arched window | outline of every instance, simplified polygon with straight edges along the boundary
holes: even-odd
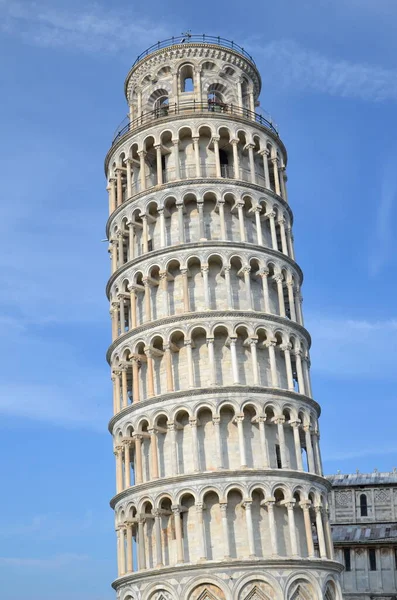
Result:
[[[156,115],[159,116],[164,116],[168,115],[169,101],[168,96],[165,95],[160,97],[155,101],[155,107]]]
[[[180,71],[180,91],[184,93],[187,92],[194,92],[194,88],[193,69],[192,65],[184,65]]]
[[[368,516],[368,511],[367,498],[366,494],[361,494],[360,497],[360,514],[363,518],[364,517]]]

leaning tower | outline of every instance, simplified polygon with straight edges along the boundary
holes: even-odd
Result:
[[[107,355],[113,383],[113,416],[109,424],[116,460],[116,493],[111,503],[115,513],[118,573],[113,585],[120,600],[341,600],[340,564],[335,562],[328,516],[327,495],[330,487],[322,472],[318,422],[320,407],[312,397],[309,360],[310,335],[304,327],[301,303],[302,272],[295,259],[292,232],[293,217],[286,190],[287,152],[272,121],[258,107],[262,81],[253,58],[239,45],[218,37],[188,35],[156,44],[139,56],[128,74],[124,89],[130,111],[126,125],[117,132],[106,158],[110,216],[107,225],[112,273],[107,287],[112,325],[112,341]]]

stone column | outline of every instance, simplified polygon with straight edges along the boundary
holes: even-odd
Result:
[[[172,511],[174,516],[175,530],[176,539],[177,555],[177,563],[179,564],[184,562],[183,540],[182,537],[182,527],[180,507],[179,505],[172,505]]]
[[[126,165],[127,185],[127,198],[131,198],[132,194],[132,159],[127,157],[126,161]]]
[[[331,528],[329,521],[329,511],[324,509],[323,514],[323,522],[325,534],[326,544],[326,546],[328,550],[328,557],[332,560],[334,560],[334,551]],[[379,563],[379,568],[380,566],[380,561]]]
[[[144,537],[144,525],[145,519],[140,517],[138,524],[138,560],[139,570],[145,570],[146,568],[145,546]]]
[[[232,367],[232,372],[233,382],[234,384],[238,384],[240,383],[239,379],[238,366],[237,358],[236,345],[237,338],[235,337],[231,337],[229,338],[230,342],[231,359]]]
[[[123,231],[119,230],[117,234],[118,255],[119,263],[119,267],[123,266],[124,262],[124,236]]]
[[[269,460],[268,449],[266,439],[266,434],[265,425],[266,417],[260,416],[258,419],[260,438],[261,450],[263,458],[263,467],[268,469],[269,465]]]
[[[197,427],[198,423],[196,418],[189,418],[189,423],[191,428],[192,436],[193,461],[193,466],[194,472],[200,472],[199,461],[199,449],[198,442]]]
[[[121,205],[123,201],[123,196],[122,189],[123,191],[122,182],[122,173],[121,169],[117,169],[116,171],[117,183],[117,196],[116,203],[118,208]]]
[[[322,518],[322,507],[318,506],[315,506],[314,509],[316,517],[316,524],[318,541],[320,554],[320,558],[327,558],[326,546],[325,541],[323,525]]]
[[[208,358],[209,361],[210,385],[212,387],[216,385],[216,369],[214,349],[214,338],[207,338]]]
[[[242,468],[246,468],[247,466],[244,435],[243,423],[244,419],[244,415],[236,415],[235,419],[237,423],[239,443],[240,459],[241,466]]]
[[[253,148],[254,150],[254,144],[248,144],[247,143],[246,148],[248,148],[249,157],[250,169],[250,173],[251,183],[256,184],[256,179],[255,166]]]
[[[136,299],[136,291],[134,287],[130,286],[128,288],[130,292],[130,309],[131,323],[131,327],[132,329],[137,327],[137,320]]]
[[[184,312],[190,312],[189,292],[188,281],[188,271],[185,267],[181,269],[183,288],[183,294]]]
[[[286,187],[286,182],[287,178],[286,174],[286,170],[285,166],[281,166],[279,170],[279,176],[281,191],[282,198],[288,203],[288,199]]]
[[[130,443],[129,441],[124,443],[124,462],[125,484],[125,489],[129,488],[131,486],[130,465]]]
[[[257,350],[256,346],[258,342],[258,338],[250,338],[249,343],[250,343],[251,355],[252,362],[253,376],[253,383],[255,386],[260,384],[259,383],[258,365],[257,356]]]
[[[242,87],[242,81],[240,77],[237,81],[237,95],[239,107],[242,109],[243,107]]]
[[[116,458],[116,492],[117,494],[123,491],[123,483],[122,460],[122,453],[123,449],[122,446],[117,446],[115,449],[114,453]]]
[[[134,404],[138,402],[139,402],[140,398],[139,387],[139,358],[135,356],[131,356],[132,370],[132,374],[133,396],[133,402]]]
[[[224,546],[224,559],[230,559],[230,552],[229,535],[229,531],[227,519],[227,502],[220,502],[221,515],[222,519],[223,542]]]
[[[312,392],[310,374],[310,360],[308,355],[305,355],[301,358],[303,359],[303,363],[302,363],[304,375],[306,394],[310,397],[312,397]]]
[[[295,256],[293,242],[293,237],[292,230],[291,226],[288,226],[287,229],[287,238],[288,242],[289,256],[294,260],[295,260]]]
[[[127,540],[127,573],[132,573],[134,569],[133,568],[133,546],[132,537],[133,539],[132,532],[132,524],[128,523],[126,528]]]
[[[304,426],[307,457],[308,465],[309,472],[314,473],[316,472],[315,467],[313,451],[311,437],[311,432],[309,424]]]
[[[292,348],[291,344],[286,344],[282,346],[281,345],[280,350],[284,352],[285,363],[286,367],[287,380],[288,384],[288,388],[290,391],[294,391],[294,383],[293,379],[292,366],[290,352]]]
[[[280,227],[281,241],[282,249],[282,253],[288,256],[288,251],[286,235],[285,228],[285,222],[286,224],[285,218],[281,218],[277,221]]]
[[[275,519],[274,510],[275,501],[272,497],[272,499],[266,499],[263,503],[267,508],[268,512],[269,524],[270,538],[271,542],[272,556],[278,556],[279,552],[278,550],[278,546],[276,528],[276,523]]]
[[[154,376],[153,361],[152,352],[150,348],[145,348],[145,354],[147,358],[147,382],[148,398],[150,398],[154,396]]]
[[[265,344],[269,351],[269,356],[271,371],[271,383],[272,387],[278,388],[279,387],[277,370],[275,352],[276,340],[267,340]]]
[[[148,432],[150,435],[150,440],[151,462],[151,479],[158,479],[159,475],[158,455],[157,442],[157,431],[153,428],[148,430]]]
[[[134,435],[135,447],[135,484],[141,484],[143,481],[142,458],[142,436],[138,435]]]
[[[187,360],[188,380],[188,384],[189,388],[194,388],[194,380],[193,365],[192,348],[192,344],[191,340],[185,340],[185,345],[187,353]]]
[[[109,179],[109,197],[110,211],[109,209],[110,214],[115,211],[117,206],[116,197],[116,183],[114,178]]]
[[[171,441],[171,467],[172,475],[174,476],[178,474],[178,469],[176,451],[176,446],[175,423],[173,422],[168,422],[167,428],[169,432],[169,434]]]
[[[125,312],[124,308],[125,308],[124,302],[124,298],[123,294],[119,294],[118,297],[118,301],[120,309],[120,334],[126,333],[125,332]]]
[[[246,242],[245,231],[244,216],[243,211],[244,203],[238,201],[237,205],[239,222],[240,234],[240,241],[242,242]]]
[[[178,180],[180,179],[180,175],[179,154],[179,139],[173,139],[172,141],[174,150],[173,151],[174,155],[175,171],[175,179]]]
[[[300,325],[304,326],[304,322],[303,318],[302,307],[303,297],[301,296],[299,288],[296,288],[295,292],[296,306],[297,317],[297,321]]]
[[[117,339],[118,335],[118,309],[112,304],[112,306],[110,310],[112,330],[112,342],[113,342]]]
[[[314,453],[316,466],[316,470],[317,474],[322,476],[323,474],[322,462],[319,442],[320,436],[318,432],[317,431],[313,431],[312,436],[312,442],[314,449]],[[314,439],[314,444],[313,442]]]
[[[298,556],[298,550],[296,532],[295,521],[294,510],[295,500],[285,503],[288,513],[288,522],[290,538],[291,548],[293,558]]]
[[[135,237],[134,226],[133,222],[130,221],[128,224],[128,234],[129,240],[128,244],[129,248],[128,257],[129,261],[133,260],[135,256]]]
[[[216,177],[220,178],[221,176],[221,169],[219,153],[219,137],[215,135],[212,139],[214,146],[215,163],[216,173]]]
[[[159,274],[160,279],[160,283],[159,286],[162,292],[163,315],[164,316],[168,316],[169,314],[168,290],[168,275],[167,271],[160,271]]]
[[[200,152],[199,154],[199,137],[192,137],[194,149],[195,161],[196,177],[199,178],[201,177]]]
[[[275,157],[270,160],[272,160],[274,177],[275,185],[275,191],[277,195],[281,196],[278,168],[278,159]]]
[[[296,314],[294,296],[293,289],[293,285],[294,287],[293,281],[287,281],[286,283],[288,292],[288,296],[290,312],[290,319],[296,322],[297,321]]]
[[[230,266],[225,266],[224,268],[225,278],[227,297],[228,305],[228,309],[233,309],[233,300],[231,284],[230,275],[230,270],[231,270]]]
[[[251,310],[253,309],[252,304],[251,283],[250,274],[252,269],[248,266],[243,268],[244,280],[246,291],[246,295],[248,302],[248,309]]]
[[[278,438],[280,449],[282,468],[289,468],[289,462],[287,456],[287,451],[286,447],[284,427],[285,419],[284,417],[280,417],[275,419],[275,423],[277,424]]]
[[[298,382],[299,393],[305,395],[306,392],[304,382],[302,367],[302,363],[301,359],[302,355],[302,352],[299,348],[294,351],[296,366]]]
[[[161,511],[154,511],[155,523],[155,527],[156,549],[156,567],[158,568],[163,566],[162,553],[161,527]]]
[[[273,250],[278,250],[277,239],[276,229],[275,224],[275,211],[271,211],[265,214],[265,216],[269,219],[271,235],[272,245]]]
[[[222,447],[220,431],[220,416],[216,416],[212,418],[213,422],[213,423],[215,431],[215,438],[218,457],[218,468],[221,469],[223,468],[223,460]]]
[[[166,244],[165,242],[166,238],[165,231],[165,223],[164,212],[164,208],[159,208],[158,210],[160,222],[160,248],[164,248]]]
[[[204,507],[203,503],[196,503],[197,526],[199,541],[199,562],[203,561],[207,559],[207,555],[205,541],[205,536],[203,516],[203,509]]]
[[[256,209],[255,207],[255,216],[257,235],[257,241],[258,245],[262,246],[263,244],[262,228],[261,223],[261,207],[257,207]]]
[[[263,159],[264,172],[265,180],[265,187],[270,190],[271,189],[270,182],[269,168],[268,163],[268,159],[269,151],[267,150],[263,150],[259,153],[262,155]]]
[[[221,240],[226,240],[226,229],[225,225],[224,204],[225,204],[224,200],[220,199],[217,204],[218,204],[220,221],[220,234]]]
[[[112,273],[113,275],[116,271],[118,267],[118,263],[117,254],[118,253],[117,248],[117,241],[113,239],[111,241],[110,239],[110,244],[109,249],[111,257],[111,267]]]
[[[142,232],[143,252],[143,253],[147,253],[149,251],[148,246],[148,225],[147,214],[143,214],[142,217],[142,223],[143,227]]]
[[[279,309],[279,313],[281,317],[285,317],[286,316],[283,290],[283,276],[280,274],[278,274],[274,276],[274,280],[276,281],[277,285],[278,297]]]
[[[156,151],[156,161],[157,181],[157,185],[159,186],[163,185],[162,161],[161,145],[162,144],[159,144],[154,146],[154,147]]]
[[[178,213],[178,219],[179,239],[179,243],[182,244],[185,242],[184,235],[184,227],[183,206],[183,202],[178,202],[176,205]]]
[[[269,271],[266,269],[261,269],[260,271],[260,275],[262,279],[263,296],[264,300],[264,309],[266,313],[270,313],[270,300],[269,296],[268,279]]]
[[[122,390],[122,408],[126,408],[128,405],[128,391],[127,372],[127,368],[125,365],[121,370]]]
[[[145,316],[145,322],[150,322],[151,320],[151,305],[150,290],[150,286],[149,279],[146,277],[143,278],[144,290],[144,294]]]
[[[293,430],[296,460],[297,466],[297,470],[303,471],[302,451],[301,447],[300,436],[300,420],[295,421],[291,421],[290,424]]]
[[[204,215],[203,208],[204,204],[202,200],[201,202],[197,202],[197,205],[199,217],[199,229],[200,241],[202,241],[207,239],[205,234],[204,225]]]
[[[164,346],[165,359],[166,373],[166,378],[167,392],[173,392],[174,390],[173,380],[172,365],[171,349],[169,344],[165,345]]]
[[[138,153],[140,160],[140,191],[142,191],[146,190],[146,179],[145,166],[145,162],[146,152],[142,150],[138,152]]]
[[[124,527],[120,527],[119,529],[120,541],[120,576],[121,576],[125,575],[126,571],[125,560],[125,531]]]
[[[253,528],[252,513],[251,507],[252,509],[252,500],[246,500],[242,503],[245,509],[246,520],[246,524],[248,537],[249,557],[254,559],[256,555],[255,553],[254,534]]]
[[[115,410],[115,414],[120,411],[121,390],[120,380],[121,376],[121,372],[119,371],[114,371],[115,383],[115,407],[114,405]]]
[[[206,310],[210,310],[210,299],[209,294],[208,275],[209,269],[208,265],[201,265],[201,270],[203,278],[204,293],[205,301],[205,306]]]
[[[233,139],[229,141],[232,145],[233,153],[233,158],[234,178],[236,179],[240,179],[240,167],[239,163],[238,146],[239,140],[237,139]]]
[[[314,544],[313,541],[312,528],[310,514],[310,509],[311,503],[308,501],[299,502],[302,509],[304,518],[305,529],[307,545],[309,558],[315,558]]]

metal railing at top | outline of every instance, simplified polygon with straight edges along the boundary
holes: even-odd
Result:
[[[143,114],[129,122],[115,133],[112,143],[112,146],[122,136],[138,127],[159,119],[171,116],[193,114],[207,114],[216,116],[222,114],[243,118],[258,123],[271,131],[278,136],[278,131],[276,127],[269,118],[243,107],[231,104],[211,102],[200,102],[192,101],[179,104],[176,103],[165,105]]]
[[[217,36],[212,36],[204,34],[198,35],[197,34],[193,35],[189,33],[184,35],[172,37],[162,41],[159,41],[148,48],[137,57],[132,68],[141,60],[156,51],[161,49],[180,44],[188,45],[190,43],[205,43],[220,46],[234,50],[248,59],[254,64],[256,64],[252,56],[242,47],[233,41]]]

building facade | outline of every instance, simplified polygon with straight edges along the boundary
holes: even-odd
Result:
[[[342,583],[344,598],[354,600],[397,600],[397,470],[390,473],[379,473],[344,475],[340,474],[327,477],[333,486],[329,497],[330,515],[336,557],[345,567],[342,577]]]
[[[320,408],[312,396],[310,377],[310,335],[304,327],[301,303],[302,272],[295,259],[292,233],[293,215],[288,202],[286,184],[287,152],[273,124],[258,109],[261,79],[252,57],[237,45],[224,39],[190,36],[159,43],[137,58],[124,84],[129,110],[128,123],[118,132],[106,157],[110,215],[107,225],[112,273],[107,287],[112,323],[112,341],[107,357],[112,371],[114,414],[110,422],[116,460],[116,493],[111,503],[115,511],[117,537],[118,575],[113,585],[120,600],[341,600],[340,565],[334,558],[327,499],[331,486],[322,473],[318,422]]]

